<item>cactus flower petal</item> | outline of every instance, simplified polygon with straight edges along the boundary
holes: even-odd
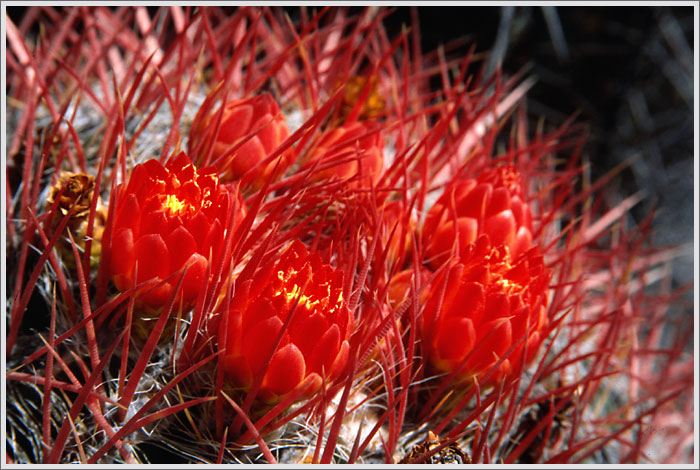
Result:
[[[532,241],[532,218],[530,210],[523,201],[519,175],[512,165],[504,165],[486,171],[476,179],[470,179],[457,181],[445,191],[428,213],[423,229],[426,251],[426,258],[430,266],[435,269],[445,262],[452,252],[452,246],[456,241],[458,254],[463,258],[465,249],[481,235],[487,235],[494,246],[505,244],[509,249],[514,259],[528,249]],[[453,213],[457,216],[458,230],[454,230]]]
[[[137,279],[139,283],[154,278],[163,278],[168,275],[170,268],[168,248],[160,234],[146,234],[138,239],[135,244],[135,252],[139,263]]]
[[[301,352],[295,345],[290,343],[280,349],[273,355],[272,360],[263,380],[262,387],[270,393],[277,395],[283,395],[293,390],[304,378],[306,374],[306,366],[304,358]]]
[[[451,318],[442,323],[436,334],[436,340],[439,357],[448,361],[462,360],[474,346],[476,336],[472,320],[468,318]]]
[[[309,370],[322,374],[328,374],[331,365],[340,347],[341,337],[340,331],[337,325],[332,325],[318,340],[308,360]]]

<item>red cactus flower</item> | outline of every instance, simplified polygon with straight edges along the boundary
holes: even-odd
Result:
[[[353,325],[353,318],[344,303],[342,294],[343,272],[323,264],[318,253],[310,254],[301,241],[294,241],[277,262],[238,287],[229,309],[226,337],[225,370],[232,383],[247,391],[252,385],[255,378],[263,374],[258,397],[271,404],[298,387],[307,387],[304,394],[308,396],[318,390],[324,379],[328,382],[336,378],[347,362],[349,349],[348,341]],[[266,367],[266,362],[281,333],[282,337]],[[220,345],[223,339],[219,331]]]
[[[302,159],[302,163],[309,163],[313,164],[320,160],[318,164],[319,171],[315,172],[312,178],[316,181],[335,177],[344,180],[358,177],[348,182],[350,187],[366,187],[378,180],[383,168],[383,138],[376,125],[370,121],[353,121],[324,132]]]
[[[483,378],[492,366],[504,356],[515,343],[524,338],[507,356],[489,377],[488,383],[495,383],[518,368],[524,353],[526,362],[532,359],[539,346],[547,335],[548,319],[546,311],[548,286],[552,272],[544,266],[543,259],[537,246],[526,251],[516,260],[511,257],[505,246],[493,246],[484,235],[473,244],[469,245],[461,261],[450,266],[437,277],[431,286],[423,315],[422,326],[425,352],[428,362],[439,372],[458,371],[457,383],[470,384],[473,377]]]
[[[248,98],[227,101],[221,111],[221,106],[212,111],[212,102],[218,87],[196,114],[189,134],[188,151],[196,162],[214,162],[219,170],[221,181],[231,181],[240,178],[250,170],[250,182],[248,186],[254,190],[261,188],[273,172],[278,162],[277,177],[293,162],[294,156],[291,149],[282,153],[279,158],[266,164],[258,165],[264,160],[288,137],[289,131],[284,117],[277,103],[268,92]],[[220,118],[220,126],[217,131],[217,123]],[[223,162],[217,162],[218,158],[223,158]]]
[[[463,253],[467,246],[475,241],[479,235],[486,234],[494,246],[505,244],[510,252],[510,257],[515,260],[532,245],[532,215],[528,206],[524,201],[521,178],[514,166],[509,164],[487,170],[476,179],[461,180],[447,189],[428,213],[423,232],[426,245],[426,257],[431,267],[436,268],[447,260],[452,251],[453,241],[458,240],[458,253]],[[455,220],[452,209],[456,215],[457,229],[455,233]]]
[[[162,280],[186,266],[188,267],[182,286],[180,298],[185,306],[193,304],[202,285],[209,259],[216,260],[220,258],[230,207],[229,192],[219,185],[218,179],[213,168],[196,169],[186,154],[182,151],[164,166],[156,160],[150,160],[134,167],[127,184],[120,185],[115,201],[113,234],[109,248],[110,258],[110,274],[117,288],[123,291],[133,287],[135,276],[137,283],[152,280]],[[162,308],[179,279],[175,276],[160,287],[140,294],[137,299],[138,304],[154,309]],[[242,219],[246,210],[239,202],[239,211],[233,216]]]

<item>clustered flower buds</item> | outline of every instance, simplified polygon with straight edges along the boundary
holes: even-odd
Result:
[[[206,326],[205,342],[223,352],[222,367],[227,389],[245,394],[253,391],[258,403],[274,404],[293,394],[296,399],[308,397],[338,379],[350,357],[350,338],[357,326],[362,337],[387,324],[387,316],[414,307],[420,308],[416,323],[397,316],[395,327],[370,350],[391,354],[391,343],[402,340],[401,332],[413,324],[428,375],[450,375],[452,385],[465,390],[478,381],[483,388],[511,378],[534,357],[551,326],[547,311],[549,282],[552,276],[533,237],[533,218],[520,175],[513,164],[496,164],[464,178],[453,180],[429,209],[420,230],[409,205],[399,198],[381,202],[372,224],[388,278],[384,305],[374,298],[360,326],[343,299],[344,271],[323,263],[320,252],[313,252],[298,238],[293,238],[276,262],[263,264],[251,273],[230,271],[229,287],[218,294],[217,310]],[[282,176],[298,157],[298,170],[315,183],[343,183],[348,190],[365,190],[376,185],[384,169],[384,138],[380,124],[371,119],[384,104],[377,97],[377,85],[355,80],[348,84],[337,119],[327,121],[324,130],[281,152],[278,147],[290,135],[282,112],[270,94],[229,100],[213,107],[222,90],[218,86],[205,101],[192,122],[187,148],[198,163],[209,162],[213,165],[197,170],[186,154],[181,152],[164,166],[154,159],[135,167],[127,184],[118,187],[110,248],[110,273],[117,288],[123,291],[146,281],[155,281],[140,290],[136,304],[157,311],[169,299],[183,269],[187,269],[178,301],[190,308],[205,285],[208,262],[221,259],[226,229],[234,217],[234,228],[245,214],[241,201],[235,204],[239,211],[232,215],[232,196],[221,181],[239,181],[248,193]],[[413,239],[420,239],[421,260],[416,265]],[[363,92],[368,102],[354,109]]]
[[[459,181],[448,188],[428,213],[424,227],[428,265],[435,268],[450,260],[448,264],[431,285],[422,321],[425,352],[429,363],[440,372],[456,372],[459,382],[469,385],[474,377],[480,379],[487,377],[489,383],[496,383],[519,367],[523,356],[526,363],[532,359],[547,331],[547,290],[552,271],[546,268],[538,247],[532,243],[532,214],[524,199],[520,175],[512,165],[502,165],[485,171],[475,179]]]
[[[144,281],[156,281],[156,286],[147,287],[137,297],[137,304],[156,310],[165,305],[179,279],[174,273],[187,269],[178,298],[186,306],[193,304],[199,291],[204,285],[208,262],[219,260],[222,253],[225,232],[230,217],[242,219],[245,210],[240,202],[233,204],[233,195],[220,186],[214,168],[196,169],[185,153],[180,153],[164,165],[154,159],[135,166],[127,183],[119,186],[115,200],[114,217],[110,247],[110,275],[119,290],[124,291]],[[235,205],[238,209],[236,214],[230,214]]]
[[[476,379],[495,384],[533,356],[547,332],[547,289],[551,274],[532,238],[532,214],[525,200],[521,178],[513,165],[503,164],[450,184],[431,208],[422,227],[424,261],[420,280],[415,281],[412,268],[396,273],[388,284],[388,305],[394,310],[407,300],[409,291],[430,277],[430,270],[442,269],[418,298],[423,308],[419,324],[424,358],[436,373],[454,373],[460,386],[469,387]],[[294,240],[275,264],[261,268],[248,279],[237,278],[234,296],[220,304],[226,307],[214,324],[227,327],[217,329],[219,348],[225,348],[224,368],[227,380],[234,388],[246,391],[258,383],[258,398],[272,404],[301,387],[305,397],[337,378],[347,361],[354,320],[342,297],[343,272],[323,263],[318,253],[310,254],[302,241]],[[166,281],[138,296],[139,303],[155,310],[163,305],[178,279],[169,275],[187,267],[180,300],[191,306],[203,282],[208,260],[220,258],[228,216],[242,218],[242,214],[227,214],[231,207],[228,191],[220,187],[213,167],[197,170],[183,152],[163,166],[154,159],[136,167],[127,185],[120,188],[116,200],[111,272],[115,285],[123,291],[144,280]],[[201,160],[211,151],[224,179],[238,179],[254,168],[254,188],[264,184],[276,162],[260,165],[289,134],[278,106],[269,94],[254,97],[226,102],[214,113],[204,105],[193,122],[189,145]],[[301,168],[312,168],[312,180],[344,180],[350,189],[375,185],[383,169],[383,136],[372,121],[348,121],[317,136],[301,154]],[[405,220],[404,202],[391,201],[384,204],[378,233],[386,261],[393,263],[412,256],[410,232],[416,229],[414,220]],[[280,156],[282,169],[291,163],[288,154]]]
[[[310,253],[301,241],[294,241],[283,253],[278,262],[262,270],[251,279],[242,281],[237,288],[224,322],[226,329],[219,328],[220,347],[225,346],[225,369],[229,378],[236,387],[247,390],[252,386],[256,377],[262,377],[258,397],[272,404],[299,387],[305,388],[303,394],[308,396],[318,390],[324,382],[329,383],[336,378],[346,365],[349,351],[349,337],[353,328],[353,318],[344,301],[342,293],[343,272],[323,263],[317,253]]]
[[[223,105],[213,110],[211,105],[214,95],[210,96],[194,118],[189,136],[188,150],[195,162],[211,162],[215,164],[222,181],[234,181],[247,174],[248,182],[245,187],[255,190],[260,189],[272,177],[279,178],[294,160],[293,150],[285,150],[277,158],[267,163],[263,162],[290,134],[284,117],[277,103],[270,94],[265,93],[247,98],[226,101]]]

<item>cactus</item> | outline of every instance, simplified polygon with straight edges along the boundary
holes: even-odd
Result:
[[[465,55],[419,50],[420,25],[390,37],[384,22],[392,11],[384,7],[299,9],[294,19],[277,7],[32,7],[18,23],[7,17],[7,177],[6,186],[7,278],[5,359],[7,463],[615,463],[685,463],[692,460],[693,331],[683,296],[693,285],[670,285],[670,271],[679,249],[652,244],[653,211],[639,222],[629,215],[642,196],[613,197],[618,167],[592,181],[583,150],[587,127],[573,118],[554,124],[542,118],[534,130],[525,103],[533,83],[524,71],[509,76],[473,48]],[[91,184],[78,193],[65,181],[68,173]],[[253,123],[254,103],[266,104]]]

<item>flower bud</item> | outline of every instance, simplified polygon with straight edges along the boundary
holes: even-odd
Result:
[[[264,160],[288,137],[289,131],[284,117],[277,103],[269,92],[249,98],[227,101],[221,111],[221,106],[212,111],[209,98],[199,110],[193,121],[189,136],[188,151],[196,162],[214,162],[217,168],[222,182],[237,180],[250,170],[246,186],[255,190],[260,189],[274,172],[278,179],[293,161],[294,155],[291,148],[282,153],[278,158],[266,164],[258,165]],[[228,153],[222,162],[216,160]],[[221,119],[220,126],[217,133],[217,121]],[[230,150],[240,144],[231,154]]]
[[[552,272],[545,266],[538,248],[534,247],[522,253],[517,260],[512,259],[503,245],[495,247],[482,235],[466,252],[461,261],[446,268],[431,284],[422,318],[424,356],[437,374],[458,370],[456,382],[468,386],[474,378],[482,379],[496,362],[505,355],[513,345],[523,338],[489,377],[487,382],[493,384],[519,369],[522,360],[530,361],[548,333],[547,290]]]
[[[214,168],[196,169],[184,152],[174,157],[164,166],[156,160],[150,160],[134,167],[127,184],[120,185],[115,200],[114,219],[110,247],[110,272],[113,282],[119,290],[124,291],[141,282],[152,280],[160,281],[187,267],[179,298],[185,307],[193,305],[203,284],[209,260],[216,263],[222,254],[225,232],[230,215],[242,220],[245,213],[241,200],[237,203],[238,213],[228,215],[233,205],[228,191],[220,186]],[[156,311],[165,305],[179,279],[174,276],[161,286],[139,294],[136,303]]]
[[[368,187],[377,181],[383,169],[383,138],[376,125],[370,122],[359,122],[355,121],[344,124],[339,127],[331,129],[323,133],[307,153],[302,163],[307,165],[318,164],[318,170],[311,175],[312,180],[317,181],[336,178],[342,180],[352,180],[348,182],[350,188]]]
[[[305,387],[304,396],[309,396],[319,389],[324,380],[328,383],[336,378],[345,367],[349,352],[349,339],[353,326],[353,319],[344,302],[342,294],[343,272],[322,263],[319,254],[309,254],[302,241],[294,241],[284,252],[276,263],[258,272],[254,277],[239,284],[227,312],[225,342],[219,327],[219,346],[226,345],[224,364],[226,375],[233,385],[244,390],[250,389],[256,377],[263,377],[257,397],[265,402],[274,403],[299,387]]]
[[[428,264],[434,269],[443,264],[452,253],[452,247],[456,237],[459,255],[482,234],[487,235],[492,245],[497,246],[502,244],[508,247],[510,258],[515,260],[532,245],[532,214],[523,197],[520,176],[512,165],[504,165],[493,169],[488,170],[476,179],[461,180],[448,188],[429,211],[424,225],[423,236]]]

